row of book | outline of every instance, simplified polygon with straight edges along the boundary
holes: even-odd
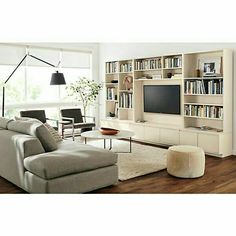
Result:
[[[197,80],[195,81],[185,81],[185,87],[184,85],[185,90],[185,94],[223,94],[223,80],[204,80]]]
[[[116,88],[114,88],[108,87],[107,90],[107,100],[116,100],[117,98],[116,92]]]
[[[164,61],[164,67],[166,68],[181,67],[182,67],[182,57],[180,56],[178,57],[173,57],[165,58]]]
[[[204,105],[196,105],[186,104],[184,110],[184,114],[187,116],[199,117],[206,118],[214,118],[223,119],[223,107],[218,106]]]
[[[132,108],[133,106],[133,100],[132,102],[133,95],[134,94],[130,93],[122,92],[124,93],[120,93],[119,100],[119,107],[122,108]]]
[[[157,69],[161,69],[162,67],[161,63],[161,59],[159,58],[157,59],[146,59],[140,60],[135,62],[135,70],[144,70]]]
[[[128,63],[124,64],[121,64],[120,67],[120,72],[132,72],[132,63]]]
[[[114,73],[118,72],[118,62],[107,62],[106,65],[106,73]]]

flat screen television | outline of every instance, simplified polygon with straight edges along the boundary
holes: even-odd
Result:
[[[180,85],[144,85],[143,89],[144,99],[144,112],[156,113],[171,114],[180,114]]]

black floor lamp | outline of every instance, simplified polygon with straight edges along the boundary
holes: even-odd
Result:
[[[20,62],[13,71],[4,83],[3,87],[2,102],[2,117],[4,117],[5,113],[5,87],[7,83],[12,76],[18,68],[23,62],[26,58],[28,56],[29,56],[44,63],[49,65],[53,67],[58,67],[41,59],[32,55],[28,54],[26,54],[22,59]],[[56,73],[52,73],[50,84],[51,85],[62,85],[66,84],[65,79],[63,73],[59,73],[57,70]]]

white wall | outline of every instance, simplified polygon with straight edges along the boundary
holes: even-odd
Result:
[[[236,43],[100,43],[100,53],[99,57],[100,69],[99,76],[101,81],[104,81],[105,69],[104,63],[107,61],[126,59],[132,59],[134,58],[155,56],[164,54],[179,53],[183,53],[199,51],[204,51],[229,48],[234,50],[234,62],[233,70],[236,71]],[[236,115],[234,115],[233,120],[233,146],[234,154],[236,154],[236,133],[235,129],[236,125]],[[105,112],[104,107],[105,109],[104,100],[105,96],[104,91],[100,98],[100,102],[102,105],[100,111],[100,117],[104,119]],[[236,93],[233,99],[233,115],[236,110]],[[234,77],[233,86],[234,91],[236,91],[235,75]]]

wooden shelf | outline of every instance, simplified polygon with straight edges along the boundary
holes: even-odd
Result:
[[[119,90],[119,92],[120,92],[133,93],[133,91],[127,90]]]
[[[118,75],[120,73],[118,72],[115,72],[111,73],[106,73],[106,75]]]
[[[134,108],[127,108],[119,107],[118,109],[126,110],[130,110]]]
[[[184,128],[183,131],[194,132],[207,134],[211,134],[211,135],[213,134],[218,135],[218,134],[223,132],[222,130],[218,131],[214,129],[215,130],[203,130],[197,127],[186,127],[188,128]]]
[[[184,96],[218,96],[222,97],[224,95],[222,94],[184,94]]]
[[[214,120],[223,121],[223,119],[219,118],[214,118],[204,117],[194,116],[190,116],[184,115],[184,117],[189,118],[202,119]]]
[[[113,85],[116,86],[119,84],[117,83],[109,83],[105,82],[104,84],[107,86]]]
[[[173,67],[169,68],[163,68],[163,70],[171,70],[182,69],[182,67]]]
[[[216,107],[220,106],[218,107],[223,107],[223,104],[219,104],[207,103],[196,103],[188,102],[190,103],[186,102],[185,101],[184,105],[192,105],[207,106],[218,106]]]
[[[108,99],[105,101],[110,102],[118,102],[118,100],[110,100]]]
[[[134,81],[172,81],[177,80],[175,81],[182,80],[181,78],[177,79],[163,78],[161,79],[134,79]]]
[[[132,71],[128,71],[130,72],[119,72],[119,74],[130,74],[134,72]]]
[[[162,78],[162,80],[170,80],[168,81],[175,80],[182,80],[182,78]]]
[[[138,72],[149,71],[158,71],[162,70],[162,68],[159,68],[155,69],[146,69],[138,70],[134,70],[134,72]]]
[[[221,80],[224,78],[222,77],[187,77],[189,78],[184,78],[184,80],[212,80],[217,79]]]

